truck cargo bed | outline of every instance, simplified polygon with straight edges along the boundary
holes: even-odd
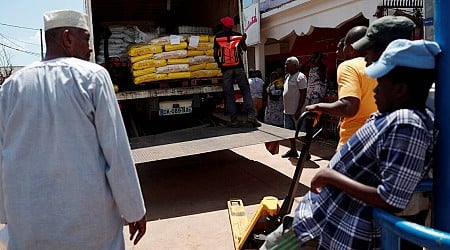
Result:
[[[218,126],[210,127],[206,125],[188,129],[154,135],[135,138],[131,138],[130,142],[132,149],[133,157],[136,164],[174,158],[204,153],[235,148],[257,144],[265,142],[282,140],[294,137],[294,131],[274,126],[268,125],[263,123],[261,127],[255,128],[231,128],[224,126]]]

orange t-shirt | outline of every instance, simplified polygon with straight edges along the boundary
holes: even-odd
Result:
[[[376,79],[368,77],[365,73],[366,62],[363,57],[359,57],[342,62],[339,66],[337,70],[338,96],[340,99],[346,97],[354,97],[359,99],[360,101],[359,109],[355,116],[351,117],[345,117],[342,122],[340,128],[340,140],[338,146],[339,147],[346,143],[351,136],[362,126],[373,112],[377,111],[377,107],[375,103],[374,94],[374,89],[378,84]]]

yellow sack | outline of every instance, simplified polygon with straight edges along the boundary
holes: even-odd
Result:
[[[214,62],[215,63],[208,63],[207,62],[206,67],[205,69],[209,69],[207,70],[214,69],[219,69],[218,64]]]
[[[151,68],[147,68],[140,70],[133,70],[132,73],[133,77],[143,76],[144,75],[148,74],[155,73],[156,68],[154,67],[149,67]]]
[[[210,36],[209,35],[208,40],[210,43],[214,43],[214,38],[216,37],[212,36]]]
[[[221,71],[219,70],[217,74],[217,77],[222,77],[223,75]]]
[[[189,57],[196,56],[205,55],[205,51],[195,50],[188,50],[187,52],[187,56]]]
[[[168,65],[179,64],[189,64],[189,58],[179,58],[177,59],[167,59],[167,63]]]
[[[190,65],[189,67],[189,71],[192,71],[190,72],[194,71],[203,70],[207,68],[207,64],[206,63],[203,63],[195,65]]]
[[[175,64],[173,65],[169,65],[161,67],[157,67],[156,69],[156,73],[167,73],[180,72],[184,72],[189,71],[189,64]]]
[[[153,74],[149,74],[141,76],[134,78],[134,83],[136,84],[140,84],[142,83],[155,81],[162,80],[166,80],[168,79],[168,75],[166,74],[161,74],[151,73]]]
[[[169,73],[168,75],[168,79],[185,79],[190,78],[190,72],[176,72],[174,73]]]
[[[190,60],[189,62],[191,65],[205,63],[210,63],[215,62],[215,60],[213,56],[195,56],[188,59]]]
[[[149,60],[145,60],[137,62],[133,64],[132,65],[132,70],[138,70],[148,68],[157,67],[161,67],[167,65],[166,60],[157,60],[151,59]]]
[[[195,71],[191,72],[191,78],[203,78],[214,77],[218,75],[219,70],[198,70],[200,71]]]
[[[213,49],[213,43],[207,42],[199,42],[197,47],[195,47],[189,46],[188,49],[193,50],[204,50]]]
[[[135,63],[136,62],[145,60],[152,59],[153,55],[152,53],[150,54],[148,54],[140,56],[132,56],[129,58],[131,63]]]
[[[209,36],[207,35],[198,35],[199,37],[199,42],[209,42]],[[192,36],[189,36],[188,41],[190,42]]]
[[[153,57],[155,59],[170,59],[179,58],[183,58],[187,57],[187,50],[173,50],[175,51],[171,51],[154,54]]]
[[[209,49],[205,51],[207,52],[205,54],[208,56],[213,56],[214,54],[214,50],[213,49]]]
[[[172,44],[174,45],[170,44],[164,45],[164,50],[167,51],[172,51],[186,49],[188,45],[187,44],[186,42],[180,42],[180,44]]]
[[[158,53],[162,52],[162,46],[158,45],[149,45],[137,44],[129,47],[128,52],[127,54],[130,56],[138,56],[147,54],[151,54]]]

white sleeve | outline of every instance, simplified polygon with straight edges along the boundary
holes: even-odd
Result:
[[[297,79],[298,88],[301,89],[306,89],[307,87],[307,81],[306,77],[303,73],[299,72]]]
[[[92,80],[95,85],[94,98],[94,102],[96,107],[95,114],[95,122],[99,143],[107,163],[106,176],[116,203],[124,219],[128,222],[133,222],[142,218],[145,213],[145,208],[138,177],[132,156],[125,128],[115,95],[112,82],[106,70],[102,70],[93,76]]]

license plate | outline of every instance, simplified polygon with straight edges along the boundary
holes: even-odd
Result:
[[[182,114],[192,113],[192,101],[190,100],[181,100],[183,101],[167,102],[161,102],[159,106],[160,106],[159,111],[159,116],[164,116]]]

